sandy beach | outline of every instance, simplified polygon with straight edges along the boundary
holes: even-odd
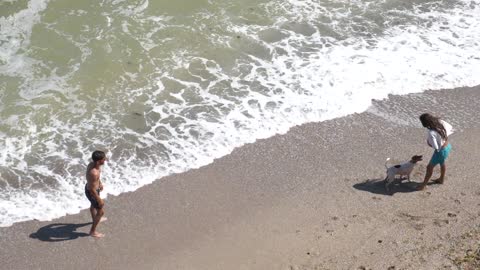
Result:
[[[318,123],[311,123],[292,128],[288,133],[246,145],[207,166],[184,173],[163,178],[134,192],[108,197],[106,201],[106,221],[97,228],[107,236],[101,240],[87,236],[91,221],[87,211],[46,222],[30,221],[0,229],[0,269],[190,269],[200,270],[229,269],[289,269],[469,269],[479,237],[480,213],[478,209],[480,194],[478,170],[480,148],[477,140],[480,135],[480,87],[449,90],[431,91],[403,96],[390,96],[387,100],[375,101],[367,112]],[[415,191],[416,184],[423,180],[425,169],[432,152],[425,142],[425,129],[421,127],[417,116],[424,112],[430,112],[443,118],[453,125],[456,131],[450,138],[453,149],[448,161],[447,177],[444,185],[429,185],[425,191]],[[391,194],[385,192],[382,181],[385,176],[385,160],[388,156],[395,162],[405,161],[415,154],[424,155],[424,161],[417,166],[412,176],[414,182],[395,185]]]

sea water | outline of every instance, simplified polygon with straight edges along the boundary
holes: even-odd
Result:
[[[9,226],[16,222],[34,219],[47,220],[86,209],[89,205],[83,194],[86,165],[95,149],[107,151],[109,159],[101,172],[106,194],[118,194],[136,189],[164,176],[209,164],[216,158],[229,154],[235,147],[284,132],[293,126],[308,122],[322,121],[366,110],[374,99],[386,98],[390,94],[403,94],[433,89],[480,85],[480,0],[213,0],[93,0],[71,1],[47,0],[0,0],[0,226]]]

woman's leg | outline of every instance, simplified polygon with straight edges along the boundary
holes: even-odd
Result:
[[[441,173],[440,178],[438,178],[435,182],[439,184],[443,184],[444,183],[444,179],[446,172],[446,164],[444,163],[440,165],[441,167],[440,166],[441,170]]]
[[[434,165],[430,163],[427,166],[426,175],[425,173],[424,181],[418,188],[418,190],[422,190],[425,189],[425,188],[433,173],[433,171]]]
[[[446,172],[446,160],[448,157],[451,150],[451,144],[449,144],[443,149],[442,154],[443,159],[440,165],[441,165],[441,172],[440,179],[439,177],[436,181],[436,183],[441,184],[443,185]]]

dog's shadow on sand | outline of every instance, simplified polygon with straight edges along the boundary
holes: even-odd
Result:
[[[89,234],[75,231],[79,228],[93,224],[90,222],[88,223],[74,224],[70,224],[60,223],[50,224],[40,228],[37,232],[30,234],[30,238],[37,239],[41,241],[52,242],[57,242],[78,239],[76,238],[89,236]]]
[[[391,184],[388,192],[385,187],[385,183],[384,179],[367,179],[366,181],[359,183],[353,185],[354,188],[359,190],[366,191],[376,194],[386,195],[391,196],[397,193],[406,193],[418,191],[417,190],[419,183],[414,182],[402,181],[396,181]]]

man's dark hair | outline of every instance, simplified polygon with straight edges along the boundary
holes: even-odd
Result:
[[[92,153],[92,160],[96,162],[97,161],[101,161],[99,160],[105,159],[106,156],[104,152],[102,151],[97,150]]]

